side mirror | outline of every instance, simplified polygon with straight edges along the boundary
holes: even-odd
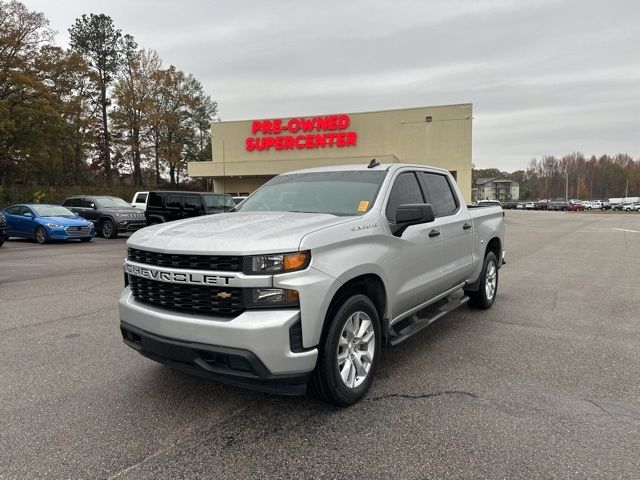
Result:
[[[433,222],[435,218],[434,212],[431,204],[407,204],[405,205],[400,205],[397,209],[395,223],[391,225],[392,233],[396,236],[400,236],[408,226]]]
[[[95,203],[90,203],[90,208],[94,209],[95,210],[97,209]]]

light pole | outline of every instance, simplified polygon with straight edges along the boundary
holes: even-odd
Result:
[[[555,160],[551,158],[547,158],[546,160],[545,158],[545,167],[546,165],[548,171],[547,176],[547,200],[550,200],[550,187],[551,169],[555,164]]]

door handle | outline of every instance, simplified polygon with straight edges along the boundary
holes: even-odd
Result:
[[[468,230],[472,228],[472,225],[470,223],[466,223],[463,225],[463,229],[466,230]]]
[[[440,235],[440,232],[441,231],[433,229],[435,230],[431,230],[428,235],[431,239],[432,238],[436,237]]]

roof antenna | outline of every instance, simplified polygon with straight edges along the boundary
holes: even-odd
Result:
[[[381,163],[377,162],[375,158],[373,158],[368,165],[367,169],[368,168],[373,168],[379,166],[380,164]]]

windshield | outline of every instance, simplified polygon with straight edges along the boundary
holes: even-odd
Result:
[[[304,173],[278,176],[268,182],[255,192],[242,203],[236,207],[236,211],[272,211],[318,213],[324,213],[336,215],[359,215],[365,213],[373,204],[386,173],[382,171],[335,171],[331,172],[322,172]]]
[[[75,217],[75,214],[66,208],[61,206],[55,205],[39,205],[35,206],[30,206],[35,212],[37,216],[44,217]]]
[[[120,208],[124,207],[131,208],[130,204],[123,200],[119,198],[115,197],[98,197],[96,199],[100,207],[105,208]]]
[[[205,203],[208,208],[221,208],[226,207],[230,208],[235,205],[231,196],[227,195],[204,195],[204,199]]]

